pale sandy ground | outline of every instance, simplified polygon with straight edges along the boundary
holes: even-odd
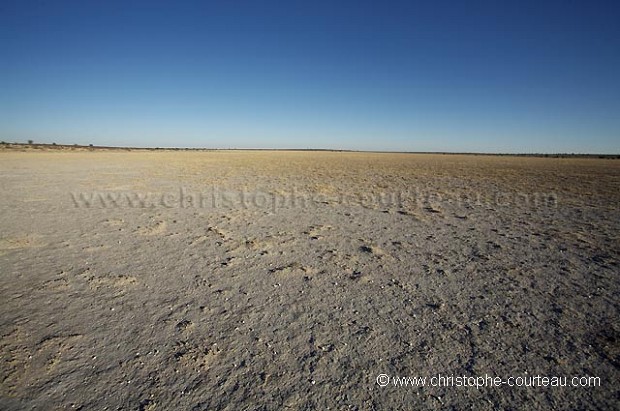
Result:
[[[620,160],[311,152],[30,152],[0,151],[0,351],[0,409],[244,410],[535,409],[618,409],[620,405],[620,329],[619,304]],[[466,375],[471,376],[597,376],[602,380],[599,388],[549,388],[379,387],[375,378],[382,373],[394,376]],[[120,196],[149,194],[152,204],[76,204],[72,196],[95,191]],[[178,203],[181,190],[212,200]],[[166,194],[165,205],[157,197]]]

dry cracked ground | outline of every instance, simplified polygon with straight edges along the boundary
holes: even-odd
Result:
[[[0,154],[0,409],[191,410],[588,409],[620,408],[620,262],[620,164],[619,160],[324,152],[3,150]],[[430,377],[437,376],[550,377],[597,377],[599,387],[480,387],[430,386]],[[425,387],[399,386],[395,377],[428,377]],[[376,383],[379,373],[390,377],[385,388]]]

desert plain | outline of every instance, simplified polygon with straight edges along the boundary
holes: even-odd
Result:
[[[618,409],[620,405],[620,159],[296,151],[219,151],[11,149],[0,149],[0,409],[89,410],[351,410],[432,409]],[[398,386],[393,378],[439,376],[530,377],[598,377],[600,385],[577,387],[480,387]],[[391,378],[385,387],[378,383],[380,373]]]

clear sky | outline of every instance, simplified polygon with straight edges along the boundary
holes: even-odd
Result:
[[[620,2],[616,1],[315,1],[124,1],[0,0],[0,140],[103,145],[262,148],[316,148],[423,151],[620,153]]]

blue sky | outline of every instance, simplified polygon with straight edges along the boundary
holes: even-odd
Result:
[[[0,0],[0,140],[135,146],[165,146],[234,148],[319,148],[410,151],[553,152],[620,153],[620,5],[616,2],[578,1],[464,1],[460,2],[312,1],[56,1]]]

